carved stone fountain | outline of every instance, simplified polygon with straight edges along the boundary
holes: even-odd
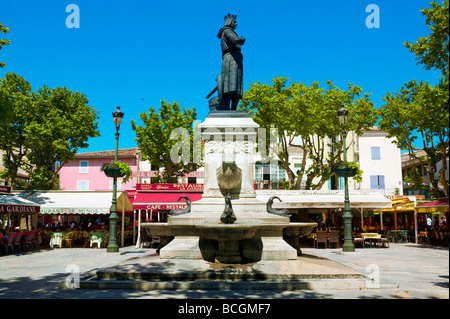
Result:
[[[291,223],[287,211],[272,208],[273,200],[281,198],[273,197],[267,203],[258,200],[254,187],[254,164],[253,157],[258,126],[245,111],[230,111],[224,112],[216,111],[210,113],[204,122],[200,125],[204,142],[205,178],[203,199],[192,203],[188,200],[188,207],[183,210],[173,210],[169,215],[167,223],[145,223],[141,224],[149,233],[161,237],[160,259],[202,259],[207,261],[228,264],[255,262],[262,260],[285,260],[296,259],[301,253],[297,243],[298,237],[310,234],[317,225],[316,223]]]

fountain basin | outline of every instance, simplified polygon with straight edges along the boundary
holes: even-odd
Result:
[[[228,264],[234,263],[257,262],[261,260],[288,260],[297,258],[301,253],[298,243],[298,237],[309,235],[317,225],[316,223],[298,223],[282,222],[279,216],[268,216],[269,218],[260,218],[273,223],[258,222],[254,219],[241,220],[242,218],[233,224],[226,224],[205,218],[191,219],[191,223],[176,223],[172,222],[166,223],[141,223],[142,227],[150,234],[161,237],[161,243],[157,251],[163,259],[179,258],[184,259],[202,259],[212,262],[216,261]]]
[[[199,232],[199,236],[218,241],[239,240],[248,239],[254,237],[258,230],[259,230],[258,225],[244,224],[229,224],[219,223],[215,224],[209,223],[205,223],[196,226]]]

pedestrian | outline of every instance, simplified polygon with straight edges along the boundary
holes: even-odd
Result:
[[[430,229],[432,226],[432,218],[431,220],[430,216],[427,216],[426,222],[427,220],[427,225]]]

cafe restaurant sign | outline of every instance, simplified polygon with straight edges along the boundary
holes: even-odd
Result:
[[[53,214],[57,215],[62,214],[109,214],[110,210],[106,208],[41,208],[41,214]]]
[[[140,191],[159,192],[203,192],[203,190],[204,184],[136,184],[136,190]]]
[[[40,207],[38,206],[14,205],[16,204],[0,204],[0,214],[12,213],[25,214],[32,214],[39,213],[40,211]]]
[[[134,173],[134,175],[137,177],[147,178],[152,177],[158,177],[160,176],[160,172],[158,171],[139,171]],[[193,177],[204,178],[204,171],[194,171],[196,172],[185,173],[184,176],[187,177]]]
[[[0,192],[7,193],[11,193],[11,187],[9,186],[0,186]]]
[[[149,210],[159,210],[159,211],[163,210],[182,209],[186,208],[187,204],[185,203],[182,203],[178,204],[156,204],[148,205],[146,209]]]

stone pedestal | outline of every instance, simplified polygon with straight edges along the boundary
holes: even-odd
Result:
[[[254,168],[253,157],[256,146],[258,126],[246,112],[227,112],[215,112],[216,116],[210,114],[200,126],[204,147],[205,177],[203,198],[222,198],[229,193],[233,199],[242,198],[255,198],[256,196],[254,189]],[[232,113],[236,116],[233,117],[224,117]]]

